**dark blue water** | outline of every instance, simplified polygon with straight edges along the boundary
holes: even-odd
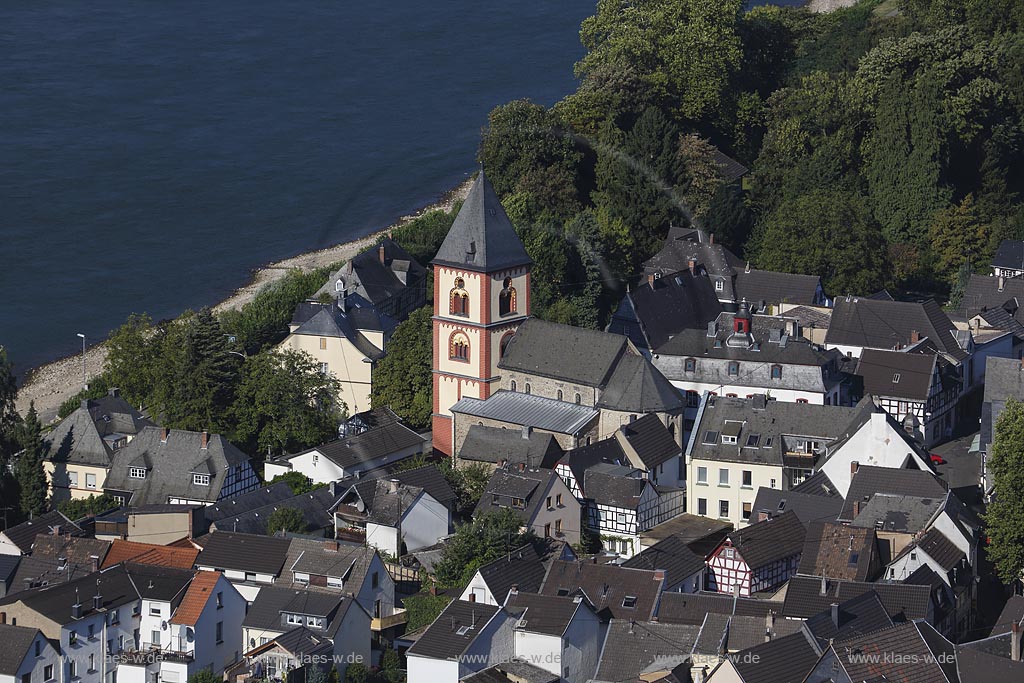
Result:
[[[220,300],[246,281],[249,271],[260,264],[360,236],[433,199],[471,173],[480,130],[491,107],[520,96],[551,104],[573,89],[572,65],[580,56],[578,25],[594,9],[592,0],[527,0],[499,3],[405,0],[387,2],[230,0],[211,2],[148,2],[144,0],[20,2],[0,2],[0,338],[21,370],[79,348],[78,331],[97,341],[130,313],[145,311],[158,318]]]
[[[246,281],[250,270],[266,262],[355,238],[437,198],[473,170],[480,129],[494,105],[524,96],[549,105],[575,88],[571,65],[582,55],[577,28],[594,7],[594,0],[515,0],[499,3],[458,0],[367,2],[312,0],[147,1],[11,0],[0,4],[0,340],[21,370],[80,348],[79,331],[96,342],[133,312],[146,312],[158,319],[220,300]]]

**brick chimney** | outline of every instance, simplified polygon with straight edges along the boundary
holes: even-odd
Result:
[[[858,472],[859,466],[859,462],[857,461],[852,461],[850,466],[850,470],[851,476],[856,474]]]
[[[916,330],[912,330],[910,336],[910,343],[913,344],[920,343],[921,337],[920,333]]]
[[[860,515],[861,507],[861,501],[854,501],[853,508],[853,513],[855,518]]]
[[[715,242],[714,235],[715,234],[711,233],[709,235],[709,244],[713,245]]]
[[[339,547],[338,541],[334,539],[329,539],[324,542],[324,549],[329,552],[337,552]]]
[[[1015,621],[1011,624],[1011,661],[1021,661],[1021,635],[1019,622]]]
[[[201,449],[205,450],[208,448],[209,438],[209,433],[205,430],[201,432]]]
[[[378,250],[379,260],[381,264],[385,264],[385,247],[383,243],[380,243]]]
[[[647,278],[647,282],[649,286],[653,287],[655,276],[654,274],[648,274]]]
[[[696,275],[696,261],[694,260],[689,260],[688,263],[688,267],[691,274],[692,275]]]
[[[164,426],[161,433],[161,443],[166,444],[168,439],[170,429]]]
[[[665,581],[666,574],[664,570],[659,569],[655,570],[654,579],[656,581]]]

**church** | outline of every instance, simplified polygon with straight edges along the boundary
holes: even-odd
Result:
[[[485,174],[481,170],[434,261],[433,372],[433,446],[436,451],[455,457],[472,424],[507,429],[510,438],[527,438],[533,432],[551,433],[564,451],[613,436],[619,428],[653,412],[681,450],[683,444],[685,399],[626,336],[530,319],[530,288],[531,260]]]

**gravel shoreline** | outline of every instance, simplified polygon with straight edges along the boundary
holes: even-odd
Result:
[[[296,268],[306,271],[350,259],[396,228],[430,211],[441,209],[449,212],[457,202],[464,199],[472,183],[471,177],[441,196],[439,200],[401,218],[388,227],[357,239],[268,264],[254,270],[251,279],[226,299],[213,307],[215,313],[241,307],[252,300],[263,287],[281,278],[290,270]],[[37,367],[28,371],[25,383],[19,390],[16,407],[23,416],[28,409],[33,401],[43,423],[55,420],[60,405],[82,389],[82,354],[78,353]],[[101,372],[107,357],[106,343],[102,342],[87,348],[85,354],[86,376],[90,379]]]

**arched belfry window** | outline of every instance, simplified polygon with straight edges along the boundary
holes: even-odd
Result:
[[[451,335],[449,343],[449,351],[450,359],[468,362],[470,350],[468,337],[462,332],[456,332]]]
[[[454,286],[450,293],[450,314],[454,315],[469,316],[468,305],[469,296],[465,288],[465,284],[463,278],[455,278]]]
[[[512,277],[505,277],[503,284],[503,288],[499,295],[499,315],[509,315],[517,312],[517,293],[515,288],[512,284]]]

